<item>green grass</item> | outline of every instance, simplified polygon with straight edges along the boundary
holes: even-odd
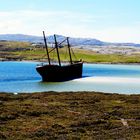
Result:
[[[49,92],[47,93],[21,94],[16,95],[5,93],[0,93],[0,139],[14,140],[18,139],[22,140],[27,139],[33,139],[37,140],[48,139],[79,139],[83,140],[88,139],[132,139],[139,140],[140,138],[140,101],[140,95],[127,95],[111,94],[107,94],[92,92],[77,92],[61,93]],[[128,124],[128,126],[124,126],[121,120],[123,118]]]
[[[0,41],[0,45],[3,45],[5,47],[20,48],[22,47],[25,48],[30,46],[30,43],[26,42],[10,41]]]
[[[75,53],[76,59],[73,55],[73,60],[79,60],[81,59],[85,62],[92,63],[140,63],[140,56],[138,55],[125,55],[109,54],[102,54],[92,53],[92,52],[90,53],[86,51],[82,50],[82,52],[77,52],[80,50],[75,50]],[[34,50],[29,51],[15,52],[14,55],[21,56],[25,58],[23,59],[30,60],[39,60],[46,59],[47,62],[47,57],[44,50],[40,49],[42,50],[38,50],[34,51]],[[69,61],[69,58],[67,54],[67,57],[64,50],[60,50],[60,59],[63,61]],[[57,61],[57,58],[56,53],[51,53],[50,56],[51,59],[55,61]]]
[[[98,63],[140,63],[140,56],[135,54],[136,55],[127,55],[111,54],[100,54],[84,50],[75,50],[76,54],[76,55],[78,58],[82,58],[85,62]]]
[[[30,43],[22,42],[0,42],[1,45],[4,45],[4,47],[2,47],[7,49],[4,51],[0,51],[1,58],[8,58],[8,60],[12,60],[12,58],[14,58],[18,60],[32,60],[43,61],[47,61],[47,57],[46,54],[45,49],[41,48],[34,48]],[[74,47],[74,50],[76,58],[73,55],[73,60],[77,60],[81,59],[85,62],[92,63],[140,63],[140,55],[138,54],[128,55],[110,54],[99,54],[92,51],[85,50],[81,49],[75,49]],[[60,51],[60,57],[61,61],[69,61],[68,52],[69,51],[64,48],[62,48],[58,51]],[[57,58],[56,53],[50,53],[50,56],[52,60],[57,61]],[[19,50],[17,49],[22,48],[23,50]],[[49,51],[51,50],[49,47]],[[24,50],[25,48],[27,50]]]

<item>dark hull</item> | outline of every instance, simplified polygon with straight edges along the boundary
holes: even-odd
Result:
[[[37,66],[36,69],[38,73],[42,76],[42,81],[51,82],[57,82],[66,81],[78,78],[81,78],[82,76],[82,71],[83,63],[81,62],[77,62],[79,63],[73,63],[75,64],[61,66],[55,65],[47,65]]]

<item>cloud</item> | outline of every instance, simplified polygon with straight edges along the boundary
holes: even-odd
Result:
[[[97,30],[95,31],[96,37],[97,38],[104,41],[119,42],[129,42],[140,43],[139,37],[140,35],[140,33],[138,29],[140,29],[140,25],[139,27],[131,26],[122,26],[120,27],[112,27],[100,30]]]
[[[130,26],[121,26],[123,25],[115,26],[106,26],[103,21],[107,18],[104,16],[101,17],[89,14],[64,11],[38,11],[28,10],[24,11],[20,11],[4,12],[0,11],[0,33],[2,34],[9,33],[13,34],[14,33],[18,33],[36,35],[42,35],[42,30],[45,30],[47,34],[58,34],[75,37],[86,37],[95,38],[106,41],[119,42],[139,42],[140,44],[139,38],[140,34],[139,30],[140,30],[140,23],[135,21],[135,24]]]
[[[87,25],[96,22],[97,18],[97,17],[94,18],[93,16],[82,13],[78,13],[63,11],[36,11],[28,10],[24,11],[20,10],[22,11],[3,12],[0,12],[0,28],[1,34],[10,33],[10,34],[17,33],[27,34],[38,35],[42,35],[42,30],[46,30],[46,33],[51,34],[60,34],[70,36],[80,37],[84,35],[86,32]]]

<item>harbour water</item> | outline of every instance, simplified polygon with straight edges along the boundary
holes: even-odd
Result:
[[[56,83],[47,83],[41,82],[41,78],[39,74],[36,72],[35,68],[38,63],[39,65],[39,62],[0,62],[0,92],[24,93],[28,93],[46,91],[55,91],[59,92],[64,91],[94,91],[110,93],[131,94],[139,94],[140,92],[140,65],[135,65],[103,64],[84,64],[83,71],[83,78],[72,80],[72,81]]]

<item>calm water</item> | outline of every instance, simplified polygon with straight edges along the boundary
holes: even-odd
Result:
[[[58,83],[45,83],[41,82],[41,78],[40,75],[36,72],[35,68],[38,63],[36,62],[0,62],[0,92],[13,92],[17,93],[26,92],[30,92],[51,91],[96,91],[114,93],[135,94],[139,94],[140,92],[140,66],[138,65],[126,65],[94,64],[84,64],[83,73],[83,78],[74,80],[73,81]]]

